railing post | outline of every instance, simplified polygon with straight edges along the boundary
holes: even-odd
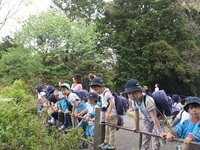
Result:
[[[139,149],[141,149],[142,145],[142,133],[139,133]]]
[[[105,125],[101,124],[100,125],[101,117],[101,108],[96,108],[95,111],[95,119],[94,134],[94,146],[93,150],[97,150],[98,149],[97,146],[101,144],[104,140],[105,134]]]
[[[77,126],[77,117],[73,116],[72,115],[73,123],[73,127],[76,128]]]

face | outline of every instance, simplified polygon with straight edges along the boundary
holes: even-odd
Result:
[[[70,92],[70,90],[64,87],[61,87],[61,91],[64,96],[67,96]]]
[[[73,82],[77,82],[76,81],[74,77],[72,78]]]
[[[142,93],[141,91],[133,91],[135,92],[128,93],[129,100],[130,99],[135,101],[139,101],[141,97]]]
[[[96,93],[101,94],[103,92],[103,88],[105,87],[95,86],[93,87],[91,87]]]
[[[90,99],[88,99],[88,103],[90,104],[94,104],[95,101]]]
[[[199,117],[200,109],[199,105],[194,106],[196,105],[189,105],[188,111],[192,118],[198,118]]]

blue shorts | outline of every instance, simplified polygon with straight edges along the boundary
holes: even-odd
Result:
[[[75,108],[75,112],[77,113],[81,112],[86,109],[87,109],[87,104],[83,101],[81,101]]]
[[[94,130],[93,132],[94,126],[92,125],[87,125],[86,130],[86,136],[89,137],[87,136],[94,137]]]

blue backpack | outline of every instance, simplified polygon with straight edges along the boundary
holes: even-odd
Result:
[[[113,97],[114,97],[115,103],[116,111],[118,115],[125,115],[128,108],[128,102],[125,97],[120,96],[115,93],[112,93]]]
[[[158,115],[162,115],[171,116],[171,110],[170,106],[168,102],[168,98],[164,90],[158,90],[160,91],[156,91],[152,93],[152,97],[154,98],[157,109],[157,113]]]
[[[118,115],[125,115],[128,108],[128,102],[125,97],[120,96],[115,93],[112,93],[113,97],[114,97],[115,103],[116,111]],[[109,91],[106,90],[103,95],[107,92]],[[107,107],[106,110],[109,106],[109,103]]]

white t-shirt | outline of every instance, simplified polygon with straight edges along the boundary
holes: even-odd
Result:
[[[180,123],[182,123],[186,120],[190,119],[190,114],[184,110],[183,110],[179,112],[177,116],[178,119],[182,119],[180,121]]]
[[[43,97],[47,94],[45,92],[41,92],[39,93],[38,94],[38,99],[40,102],[44,102],[42,101],[46,99]]]
[[[87,108],[87,114],[85,115],[94,114],[95,114],[95,109],[99,106],[95,104],[96,105],[92,105],[88,103]],[[88,121],[89,126],[90,125],[94,125],[94,122],[90,121]]]
[[[146,96],[145,105],[144,102],[144,96],[142,93],[142,101],[140,102],[135,102],[134,100],[133,105],[133,110],[138,111],[138,109],[143,116],[143,120],[144,119],[148,121],[152,122],[151,115],[150,117],[150,112],[156,109],[155,104],[155,102],[153,98],[147,95]]]
[[[114,116],[118,115],[117,114],[115,104],[114,98],[112,94],[108,88],[106,88],[102,94],[100,94],[102,104],[102,108],[105,108],[103,107],[107,108],[109,104],[108,101],[113,100],[114,106],[112,110],[111,109],[111,114],[109,115]],[[106,98],[105,99],[105,94],[106,96],[109,92],[109,96]]]
[[[77,106],[81,100],[80,99],[76,94],[71,92],[67,97],[67,99],[73,106],[73,103],[76,103]]]

